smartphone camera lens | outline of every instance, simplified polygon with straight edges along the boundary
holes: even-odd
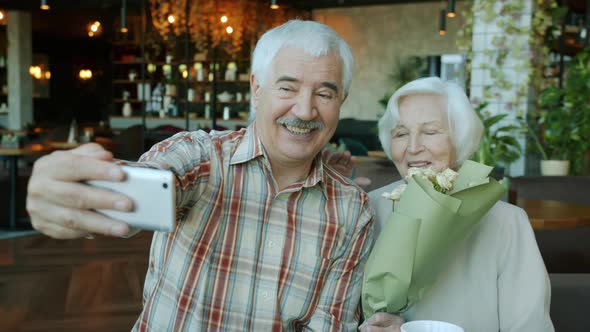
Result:
[[[163,183],[162,185],[164,189],[167,189],[168,187],[167,183]]]

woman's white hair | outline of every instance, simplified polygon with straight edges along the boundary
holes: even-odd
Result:
[[[431,94],[444,96],[447,102],[447,115],[453,144],[456,150],[456,156],[455,165],[459,166],[473,154],[478,149],[483,132],[483,123],[477,115],[463,89],[458,85],[452,82],[447,82],[442,80],[438,77],[429,77],[415,80],[406,84],[397,90],[389,100],[385,113],[381,118],[378,123],[379,138],[385,153],[391,159],[391,130],[399,125],[399,105],[402,98],[406,96],[418,94]]]
[[[251,73],[256,76],[259,83],[264,86],[272,63],[277,53],[284,48],[290,47],[303,49],[305,53],[317,57],[325,55],[333,52],[340,57],[342,68],[342,84],[343,90],[341,96],[342,100],[348,93],[352,79],[353,58],[351,50],[349,46],[333,29],[326,25],[315,21],[291,20],[264,33],[258,41],[252,54]],[[250,118],[253,119],[255,115],[255,110],[251,99]]]

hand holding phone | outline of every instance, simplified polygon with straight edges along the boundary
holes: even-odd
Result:
[[[134,209],[130,212],[122,212],[113,210],[99,209],[97,211],[117,220],[123,221],[132,227],[147,230],[170,232],[175,228],[175,183],[172,171],[138,167],[122,166],[123,171],[126,173],[126,179],[120,182],[104,181],[87,181],[87,184],[99,188],[106,189],[126,195],[133,201]]]

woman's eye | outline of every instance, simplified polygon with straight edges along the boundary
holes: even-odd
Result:
[[[427,135],[434,135],[438,133],[435,131],[425,131],[424,133]]]

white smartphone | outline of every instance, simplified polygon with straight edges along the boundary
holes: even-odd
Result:
[[[122,212],[113,210],[99,209],[97,211],[110,217],[124,222],[132,227],[147,230],[170,232],[175,228],[175,183],[173,173],[170,171],[138,167],[122,166],[122,168],[126,174],[125,180],[120,182],[104,181],[86,181],[89,185],[114,191],[125,195],[132,199],[135,209],[131,212]]]

